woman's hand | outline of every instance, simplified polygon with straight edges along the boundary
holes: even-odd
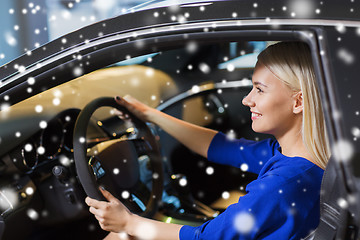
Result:
[[[87,197],[85,200],[86,204],[90,207],[89,211],[94,214],[100,225],[103,230],[120,233],[121,232],[126,231],[126,228],[132,214],[122,203],[109,192],[101,188],[100,189],[103,195],[108,201],[100,201]]]
[[[90,212],[94,214],[100,225],[103,230],[110,231],[110,234],[104,239],[146,239],[169,240],[179,240],[179,232],[182,225],[170,224],[141,217],[135,214],[132,214],[121,202],[107,191],[100,188],[101,192],[108,201],[100,201],[87,197],[85,200],[86,204],[90,207]],[[118,235],[119,232],[122,235]]]
[[[137,117],[143,121],[146,122],[153,122],[152,117],[152,112],[153,114],[157,110],[146,105],[138,100],[134,98],[129,95],[127,95],[122,98],[118,96],[115,97],[116,102],[120,105],[125,107],[126,108]]]
[[[136,116],[143,121],[147,122],[151,122],[155,124],[172,136],[191,150],[199,154],[204,157],[207,157],[207,152],[210,144],[213,138],[217,133],[217,131],[195,125],[173,117],[158,110],[150,107],[142,103],[136,99],[130,96],[126,96],[123,98],[115,97],[116,102],[126,108]]]

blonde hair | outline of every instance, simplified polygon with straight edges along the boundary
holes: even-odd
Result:
[[[326,131],[324,115],[322,109],[322,104],[319,93],[313,65],[312,62],[311,52],[309,46],[302,42],[281,42],[271,45],[258,55],[258,61],[267,67],[278,79],[282,81],[295,92],[301,91],[303,96],[303,105],[304,103],[302,122],[302,137],[305,146],[314,159],[320,167],[325,168],[330,156],[330,149]]]

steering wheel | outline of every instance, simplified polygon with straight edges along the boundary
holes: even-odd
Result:
[[[87,104],[80,113],[75,124],[73,139],[75,164],[78,177],[81,184],[89,197],[99,200],[105,200],[98,187],[102,186],[125,204],[130,210],[142,216],[149,217],[155,213],[162,196],[163,186],[163,171],[162,160],[158,144],[156,138],[146,123],[139,119],[124,107],[116,103],[114,99],[110,97],[102,97],[94,100]],[[87,149],[86,134],[89,122],[91,117],[96,110],[102,107],[113,107],[126,115],[133,124],[137,131],[135,139],[123,138],[111,140],[105,142],[107,146],[99,151],[95,151],[89,155]],[[147,190],[145,184],[140,181],[140,172],[139,157],[143,156],[149,159],[149,169],[152,173],[152,187],[151,192]]]

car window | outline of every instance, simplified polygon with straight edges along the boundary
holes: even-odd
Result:
[[[108,96],[112,97],[130,95],[151,106],[159,109],[181,119],[200,125],[223,131],[231,137],[245,137],[257,140],[263,136],[252,133],[250,125],[250,118],[248,109],[242,105],[241,101],[251,88],[251,77],[258,53],[272,42],[256,41],[233,42],[229,41],[201,44],[194,41],[190,41],[180,46],[134,56],[126,55],[124,60],[112,64],[45,91],[5,109],[1,113],[3,124],[9,126],[9,131],[18,132],[23,137],[34,134],[39,130],[41,136],[45,136],[50,144],[42,144],[46,151],[43,156],[38,156],[35,162],[28,160],[26,168],[33,168],[47,159],[57,158],[62,146],[72,152],[72,131],[76,117],[76,113],[92,100],[99,97]],[[193,188],[197,197],[202,200],[212,201],[214,197],[222,194],[226,189],[219,187],[215,195],[205,182],[216,178],[211,174],[207,174],[206,169],[213,169],[217,172],[229,172],[237,180],[231,181],[239,188],[244,189],[250,175],[231,168],[212,165],[204,165],[204,160],[183,149],[177,141],[158,129],[161,143],[167,146],[163,150],[164,158],[169,160],[171,171],[185,174],[194,182],[191,173],[182,168],[186,165],[179,165],[178,157],[182,156],[204,170],[204,181],[196,181],[199,185]],[[114,112],[106,108],[102,108],[95,112],[93,120],[88,129],[87,140],[91,145],[113,136],[117,136],[122,133],[124,129],[119,129],[113,121]],[[25,129],[9,123],[23,121],[29,118],[28,124],[33,124],[33,133],[25,133]],[[37,143],[26,140],[23,147],[32,146],[32,151],[25,152],[28,158],[36,153]],[[61,122],[44,125],[49,120],[56,116],[63,111]],[[61,129],[67,132],[63,136]],[[76,111],[70,113],[70,108]],[[229,185],[223,184],[227,187],[235,187]],[[68,116],[71,120],[65,121]],[[179,155],[178,151],[185,153]]]
[[[12,107],[7,114],[25,114],[29,110],[29,114],[42,108],[41,113],[47,113],[56,112],[60,109],[65,109],[69,107],[81,108],[92,99],[100,96],[131,95],[151,106],[156,107],[178,94],[190,90],[196,93],[203,90],[201,86],[211,83],[221,83],[225,86],[227,82],[238,81],[245,79],[251,79],[252,70],[255,64],[257,52],[266,47],[267,42],[230,42],[202,45],[190,40],[184,47],[146,54],[134,57],[126,55],[124,60],[75,79],[69,82],[43,92]]]

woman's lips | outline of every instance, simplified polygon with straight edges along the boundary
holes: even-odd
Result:
[[[251,115],[251,119],[254,120],[255,120],[261,117],[262,115],[258,113],[254,112],[252,112]]]

